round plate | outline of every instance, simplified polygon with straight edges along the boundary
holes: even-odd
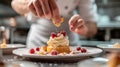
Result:
[[[15,54],[19,56],[21,56],[27,58],[32,58],[33,60],[33,58],[37,60],[41,60],[46,61],[46,60],[50,61],[48,60],[57,61],[69,61],[67,60],[71,61],[69,60],[76,61],[77,61],[86,57],[98,54],[102,52],[102,50],[98,48],[86,47],[82,47],[88,50],[87,51],[86,53],[82,53],[70,55],[66,55],[62,56],[58,55],[54,56],[48,55],[42,55],[42,56],[35,54],[30,54],[29,52],[29,48],[21,48],[13,50],[13,54]],[[72,50],[76,48],[75,45],[73,48],[72,46],[70,47]]]
[[[11,49],[16,48],[25,47],[25,45],[19,44],[7,44],[7,47],[5,48],[0,48],[1,49]]]
[[[109,44],[101,44],[96,46],[103,49],[103,50],[111,52],[111,51],[115,51],[120,52],[120,48],[114,48],[113,45]]]
[[[24,48],[25,46],[26,45],[18,44],[7,44],[7,47],[5,48],[0,48],[0,52],[2,49],[3,54],[11,54],[12,52],[12,50],[19,48]]]

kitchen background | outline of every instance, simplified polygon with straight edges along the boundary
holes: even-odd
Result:
[[[98,28],[98,32],[93,38],[84,40],[80,40],[80,42],[82,45],[91,44],[89,45],[94,45],[102,43],[109,43],[120,42],[120,0],[96,0],[96,2],[98,9],[98,22],[97,26]],[[30,24],[24,17],[20,16],[12,9],[10,4],[11,2],[11,0],[0,0],[0,26],[4,26],[7,31],[7,43],[20,43],[25,44],[28,31],[29,31]]]

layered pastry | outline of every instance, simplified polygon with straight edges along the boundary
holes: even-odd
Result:
[[[3,31],[1,32],[2,36],[2,43],[0,44],[0,48],[6,48],[7,47],[6,40],[5,31]]]
[[[6,48],[7,46],[6,41],[7,40],[3,38],[2,41],[1,45],[0,43],[0,48]]]
[[[116,53],[112,53],[109,57],[109,59],[107,63],[107,67],[118,67],[119,64],[120,66],[120,58],[118,54]]]
[[[47,48],[47,52],[49,53],[53,50],[55,50],[59,53],[65,53],[63,52],[68,53],[70,52],[69,43],[68,36],[67,36],[65,31],[62,31],[56,34],[57,33],[51,33],[50,39],[48,40],[47,45],[48,45]]]
[[[6,43],[2,43],[1,45],[0,43],[0,48],[6,48],[7,47]]]
[[[116,66],[120,65],[120,59],[119,52],[112,52],[109,56],[109,61],[107,63],[108,67],[118,67]],[[120,48],[120,44],[119,43],[115,43],[115,45],[114,43],[112,47],[115,48]]]
[[[120,48],[120,44],[119,43],[115,43],[114,45],[113,43],[113,48]]]
[[[54,33],[51,33],[51,35],[47,43],[47,45],[42,46],[34,48],[31,48],[29,51],[30,54],[37,54],[41,56],[42,55],[62,55],[60,56],[68,55],[72,55],[81,53],[85,53],[88,51],[84,48],[80,47],[79,46],[74,49],[70,49],[68,36],[67,35],[65,31],[61,31],[57,33],[52,32]]]

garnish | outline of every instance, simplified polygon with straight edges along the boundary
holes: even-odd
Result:
[[[53,38],[58,36],[54,33],[51,33],[51,37]]]
[[[35,52],[35,51],[32,47],[29,51],[30,54],[34,54]]]
[[[53,24],[57,27],[60,27],[62,25],[60,24],[64,22],[64,18],[61,18],[61,21],[59,23],[54,21],[54,19],[52,19]]]
[[[51,53],[51,55],[57,55],[59,53],[55,50],[52,50]]]

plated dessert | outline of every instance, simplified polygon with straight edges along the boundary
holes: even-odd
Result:
[[[0,48],[6,48],[7,46],[6,42],[6,38],[4,36],[2,39],[2,43],[0,44]]]
[[[120,59],[119,52],[115,51],[117,52],[112,52],[109,57],[108,59],[110,60],[107,62],[108,67],[118,67],[116,66],[120,65]],[[114,43],[112,47],[117,49],[120,48],[120,44],[119,43],[115,43],[115,45]]]
[[[120,44],[119,43],[115,43],[114,45],[113,43],[113,48],[120,48]]]
[[[6,43],[7,39],[6,41],[5,29],[2,25],[0,28],[1,32],[1,35],[2,39],[0,44],[0,48],[6,48],[8,46],[6,45],[7,41]]]
[[[0,43],[0,48],[6,48],[7,47],[6,43],[2,43],[1,45]]]
[[[69,40],[67,35],[65,31],[61,31],[57,33],[52,32],[54,33],[51,33],[51,35],[47,43],[47,45],[35,48],[31,48],[29,51],[30,54],[47,55],[66,55],[71,54],[86,53],[87,51],[88,50],[84,48],[79,46],[77,47],[75,48],[77,49],[71,49],[69,45]]]
[[[61,31],[57,32],[52,32],[50,36],[48,41],[47,41],[46,45],[37,47],[35,48],[25,48],[17,49],[13,50],[13,54],[23,57],[26,59],[34,61],[34,60],[37,61],[42,61],[42,62],[46,61],[49,62],[47,61],[54,62],[77,62],[88,57],[89,56],[95,55],[101,53],[102,51],[102,50],[98,48],[86,47],[74,46],[70,46],[69,41],[69,39],[66,32],[64,31]],[[61,26],[61,25],[64,20],[64,18],[61,18],[61,22],[59,23],[55,23],[52,18],[53,24],[57,27],[56,29]]]

